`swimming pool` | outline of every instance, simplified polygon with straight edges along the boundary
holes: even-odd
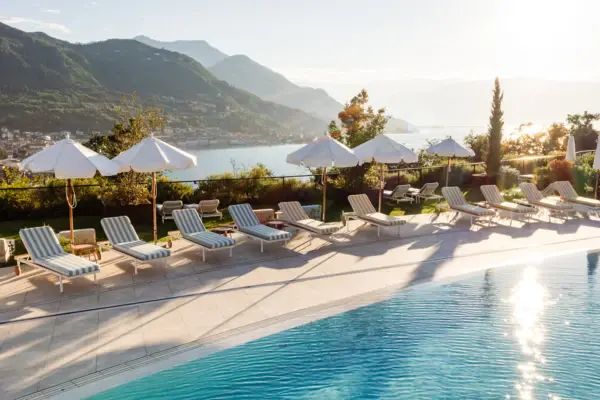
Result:
[[[92,397],[98,399],[442,399],[600,399],[600,289],[596,281],[598,254],[581,254],[546,260],[537,265],[499,268],[466,276],[457,281],[421,285],[399,292],[391,299],[262,338],[117,387]]]

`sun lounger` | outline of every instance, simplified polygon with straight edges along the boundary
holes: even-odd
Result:
[[[521,183],[519,186],[528,203],[540,209],[544,209],[548,211],[549,221],[551,217],[551,213],[558,213],[566,217],[567,213],[574,210],[572,205],[561,201],[555,198],[544,198],[542,194],[533,183]]]
[[[176,200],[172,201],[166,201],[161,205],[157,205],[157,210],[161,217],[163,225],[166,220],[173,219],[172,214],[174,210],[179,210],[184,208],[183,202],[180,200]]]
[[[382,197],[388,200],[396,201],[396,203],[404,202],[408,202],[412,203],[415,199],[411,197],[407,197],[408,193],[410,189],[410,185],[406,184],[407,185],[399,185],[395,187],[392,191],[387,190],[383,190],[383,195]]]
[[[398,217],[396,217],[377,212],[366,194],[360,194],[356,195],[352,195],[348,196],[349,203],[356,214],[356,218],[368,223],[377,226],[377,236],[380,237],[380,227],[391,227],[396,226],[398,230],[398,235],[400,235],[400,227],[406,223],[406,221]]]
[[[55,275],[59,278],[60,292],[63,293],[63,278],[70,279],[85,276],[90,274],[94,274],[94,283],[96,280],[96,274],[100,269],[99,265],[95,263],[65,252],[61,246],[53,230],[47,226],[42,227],[20,229],[19,235],[29,255],[31,260],[20,258],[18,261],[18,268],[21,263],[43,269]]]
[[[521,205],[513,202],[506,201],[496,185],[482,185],[480,189],[488,205],[493,208],[499,211],[509,212],[512,221],[515,215],[520,216],[525,216],[536,213],[535,208]]]
[[[291,237],[291,233],[284,231],[275,229],[261,224],[249,204],[237,204],[228,207],[229,212],[235,223],[239,231],[249,237],[260,241],[261,245],[261,252],[264,252],[264,242],[271,243],[283,241],[287,242]]]
[[[442,190],[442,194],[448,204],[448,209],[470,217],[471,225],[474,217],[476,218],[489,217],[488,223],[492,221],[491,220],[495,214],[494,210],[470,204],[466,200],[458,187],[444,187]]]
[[[295,201],[290,202],[282,202],[278,204],[280,209],[283,213],[283,217],[290,225],[307,232],[310,234],[323,235],[327,235],[335,233],[341,228],[341,224],[337,223],[327,223],[309,218],[306,212],[299,202]]]
[[[113,249],[134,260],[134,273],[137,274],[138,262],[148,262],[159,259],[163,259],[163,263],[171,254],[171,250],[140,240],[128,216],[117,216],[119,217],[102,218],[101,225]]]
[[[200,200],[198,207],[198,212],[202,219],[209,218],[221,218],[222,220],[223,216],[222,212],[218,211],[218,207],[220,202],[217,198],[212,200]]]
[[[177,210],[173,212],[173,216],[178,229],[184,239],[202,248],[202,258],[205,262],[205,251],[209,251],[225,249],[229,249],[229,255],[232,256],[232,249],[236,244],[234,240],[216,233],[207,231],[197,211],[193,209],[186,209],[182,210]]]
[[[436,182],[431,183],[426,183],[421,189],[409,188],[408,195],[416,198],[417,203],[419,203],[420,199],[429,200],[438,200],[438,202],[444,197],[434,194],[435,191],[440,184]]]
[[[572,204],[577,205],[583,206],[587,208],[586,212],[593,212],[597,214],[600,210],[600,201],[595,199],[579,196],[569,181],[558,181],[553,184],[555,189],[559,194],[562,200]]]

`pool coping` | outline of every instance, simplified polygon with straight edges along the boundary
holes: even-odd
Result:
[[[546,259],[571,254],[587,254],[600,253],[600,247],[593,246],[564,250],[546,254],[540,260],[538,252],[535,257],[515,258],[502,262],[489,264],[482,268],[433,281],[418,281],[409,285],[405,282],[395,284],[356,295],[290,312],[258,321],[220,333],[199,339],[77,378],[19,398],[19,400],[80,399],[97,394],[115,387],[196,359],[208,356],[216,352],[240,345],[250,341],[302,325],[386,300],[400,291],[416,286],[446,284],[486,270],[534,262],[538,263]],[[451,257],[442,257],[428,262],[437,263],[450,259],[474,257],[497,254],[501,250]],[[543,248],[556,243],[549,243],[532,246],[524,246],[507,250],[514,251]],[[162,302],[184,297],[200,296],[205,293],[184,295],[164,299],[150,300],[146,302]],[[588,238],[562,242],[565,243],[592,240],[596,238]],[[92,310],[81,310],[76,313],[94,311]],[[128,305],[118,305],[111,308],[124,307]]]

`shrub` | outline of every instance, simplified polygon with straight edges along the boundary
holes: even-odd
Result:
[[[551,161],[547,166],[534,169],[534,183],[541,189],[556,181],[573,181],[573,172],[572,163],[568,161],[556,159]]]
[[[501,166],[498,177],[497,183],[500,189],[504,190],[509,189],[519,184],[519,180],[520,172],[518,169],[507,166]]]

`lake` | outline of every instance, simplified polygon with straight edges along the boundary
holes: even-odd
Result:
[[[246,168],[250,168],[260,162],[273,171],[276,176],[310,174],[307,168],[286,163],[286,156],[304,145],[298,144],[283,144],[283,145],[244,147],[205,149],[191,150],[190,152],[197,156],[198,166],[194,169],[174,172],[168,174],[170,179],[179,180],[196,180],[203,179],[210,175],[223,173]],[[400,134],[389,135],[399,142],[414,150],[418,150],[427,146],[427,140],[440,139],[451,136],[460,143],[471,130],[478,132],[484,132],[484,127],[437,127],[435,128],[421,128],[420,133]]]

